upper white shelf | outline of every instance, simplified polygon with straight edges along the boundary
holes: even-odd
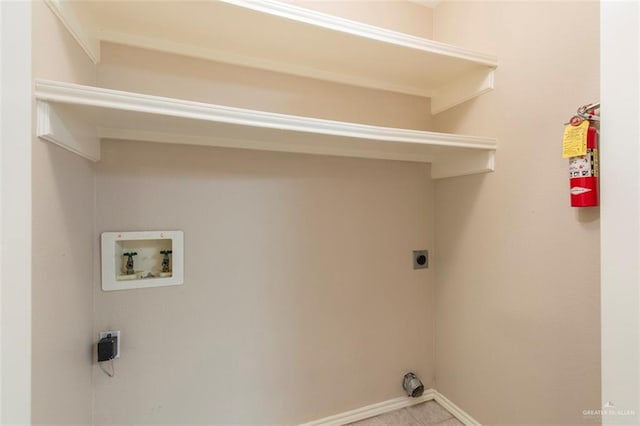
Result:
[[[113,1],[45,0],[96,63],[100,60],[100,40],[246,66],[354,85],[428,97],[432,97],[432,113],[437,113],[493,89],[493,73],[497,63],[496,57],[454,46],[345,19],[273,0],[135,1]]]
[[[494,170],[496,139],[375,126],[280,114],[167,98],[66,83],[38,80],[35,85],[35,96],[37,100],[37,136],[59,145],[93,161],[100,160],[100,139],[113,139],[199,145],[381,159],[403,160],[432,163],[432,178],[439,178],[487,172]]]

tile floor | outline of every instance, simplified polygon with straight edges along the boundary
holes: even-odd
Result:
[[[427,402],[387,413],[378,416],[352,423],[348,426],[436,426],[463,426],[463,424],[455,418],[444,408],[434,401],[427,401]]]

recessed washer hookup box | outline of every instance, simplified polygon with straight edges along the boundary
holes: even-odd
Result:
[[[179,285],[183,285],[184,261],[183,231],[140,231],[138,232],[104,232],[101,236],[102,289],[106,291]]]

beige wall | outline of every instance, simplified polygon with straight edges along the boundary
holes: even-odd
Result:
[[[103,144],[103,158],[98,166],[97,233],[116,230],[182,229],[185,233],[185,286],[103,293],[95,267],[95,330],[121,329],[123,356],[116,362],[117,376],[112,380],[95,368],[95,423],[290,423],[307,421],[402,395],[401,380],[405,372],[415,370],[430,388],[433,375],[433,284],[430,270],[412,271],[411,250],[433,247],[432,182],[425,164],[351,159],[113,141]],[[105,87],[284,113],[419,129],[431,128],[428,99],[311,80],[111,44],[104,44],[97,82]]]
[[[94,173],[92,164],[76,155],[34,137],[32,154],[33,178],[33,197],[32,310],[33,314],[32,333],[32,420],[34,424],[90,424],[92,419],[91,358],[93,307],[92,289],[94,214]],[[33,77],[90,84],[95,84],[95,67],[43,2],[33,2]]]
[[[97,180],[97,231],[177,229],[185,231],[185,285],[104,293],[95,277],[96,329],[122,329],[122,357],[116,361],[116,378],[109,378],[95,368],[95,424],[186,424],[289,424],[311,420],[402,395],[401,380],[405,372],[415,370],[430,388],[433,384],[433,283],[431,270],[411,270],[411,250],[433,247],[432,185],[427,164],[352,159],[239,150],[113,141],[104,144]]]
[[[487,50],[495,49],[500,61],[495,92],[436,117],[436,128],[445,131],[481,129],[500,138],[495,174],[458,178],[436,182],[436,238],[437,312],[436,365],[437,389],[484,424],[582,424],[600,421],[581,415],[584,409],[600,409],[599,209],[570,209],[567,176],[567,161],[559,156],[563,124],[578,106],[599,100],[598,2],[452,2],[444,2],[435,11],[435,38]],[[582,48],[572,49],[578,39]]]

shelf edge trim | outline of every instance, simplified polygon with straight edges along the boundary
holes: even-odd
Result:
[[[492,67],[497,67],[497,57],[495,56],[448,44],[359,22],[274,0],[218,0],[225,3],[260,12],[341,32],[359,36],[379,41],[442,55],[459,58]]]

